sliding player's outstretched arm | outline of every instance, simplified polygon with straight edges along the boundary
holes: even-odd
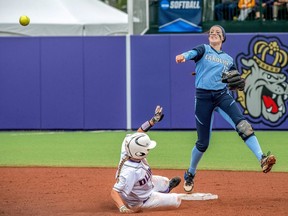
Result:
[[[164,116],[163,111],[163,107],[162,107],[159,105],[157,105],[155,111],[154,115],[150,120],[143,123],[140,128],[138,128],[137,132],[146,132],[150,130],[156,123],[161,121],[162,120]]]

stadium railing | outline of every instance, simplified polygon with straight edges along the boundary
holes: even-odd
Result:
[[[223,11],[224,15],[224,20],[217,20],[217,17],[215,15],[215,5],[222,2],[219,0],[211,1],[203,0],[203,9],[202,22],[203,32],[207,31],[212,25],[217,24],[221,24],[225,28],[226,32],[233,32],[237,33],[246,32],[288,32],[288,3],[284,3],[283,5],[276,7],[272,6],[264,9],[261,5],[254,7],[245,20],[241,21],[238,21],[238,18],[240,11],[238,7],[236,7],[233,18],[230,20],[227,19],[228,15],[227,9]],[[149,0],[150,29],[146,34],[160,34],[158,31],[158,13],[159,1],[155,0]],[[258,17],[257,19],[256,13],[257,13]]]

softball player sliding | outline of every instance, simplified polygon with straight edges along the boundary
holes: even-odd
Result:
[[[238,72],[231,56],[222,51],[222,43],[224,43],[226,39],[224,27],[217,25],[210,27],[209,34],[209,44],[203,44],[196,47],[191,50],[176,56],[176,63],[186,62],[188,60],[194,60],[196,64],[195,83],[196,88],[195,107],[196,126],[198,137],[196,144],[192,150],[190,166],[184,175],[184,190],[188,193],[192,192],[194,185],[194,179],[197,167],[204,153],[208,149],[211,133],[211,127],[213,119],[213,112],[216,111],[220,113],[236,130],[240,136],[259,161],[263,172],[266,173],[270,171],[276,162],[275,156],[269,153],[266,155],[263,153],[257,138],[255,135],[252,127],[239,110],[229,90],[234,90],[245,91],[245,81]]]
[[[150,139],[146,133],[155,123],[161,121],[164,115],[162,112],[162,107],[157,106],[153,118],[149,121],[145,121],[135,134],[128,134],[123,141],[121,151],[121,156],[116,176],[116,182],[113,187],[111,193],[112,198],[121,213],[131,213],[138,212],[145,208],[147,209],[163,207],[168,208],[178,208],[181,203],[180,197],[175,193],[168,193],[179,184],[181,180],[179,177],[175,177],[170,180],[166,177],[153,175],[146,158],[150,150],[156,147],[156,142]]]

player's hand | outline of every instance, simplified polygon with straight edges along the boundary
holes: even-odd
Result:
[[[176,58],[176,63],[181,63],[186,61],[184,56],[181,54],[179,55],[177,55]]]
[[[163,108],[161,106],[157,105],[155,111],[154,115],[151,120],[154,124],[161,121],[162,120],[164,116],[163,112]]]
[[[119,208],[120,213],[126,214],[133,213],[134,213],[134,211],[128,208],[124,205]]]

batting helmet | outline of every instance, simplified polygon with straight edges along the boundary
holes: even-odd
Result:
[[[140,159],[146,158],[149,152],[149,150],[155,148],[156,144],[156,142],[150,139],[148,135],[144,133],[137,132],[127,137],[126,140],[125,145],[126,151],[128,155],[129,156],[134,159]]]

